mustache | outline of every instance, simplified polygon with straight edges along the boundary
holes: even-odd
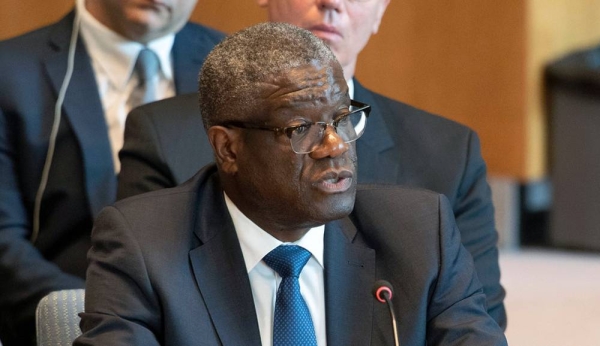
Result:
[[[324,170],[332,168],[336,169],[340,169],[345,167],[347,169],[352,168],[355,172],[358,165],[358,158],[356,154],[352,155],[343,155],[339,157],[331,158],[329,157],[318,160],[314,163],[315,167],[318,169]]]

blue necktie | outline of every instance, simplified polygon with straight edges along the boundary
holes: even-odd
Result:
[[[311,317],[310,312],[301,294],[298,278],[303,268],[311,256],[310,252],[300,246],[292,245],[281,245],[273,250],[263,258],[266,264],[278,273],[283,278],[277,292],[274,317],[273,334],[273,346],[297,346],[301,345],[312,346],[317,346],[315,332]]]
[[[160,64],[158,56],[150,49],[144,48],[139,53],[138,57],[134,66],[134,70],[138,78],[138,86],[133,91],[130,97],[130,105],[132,108],[143,104],[151,102],[156,100],[156,90],[158,82],[157,74],[159,73]]]

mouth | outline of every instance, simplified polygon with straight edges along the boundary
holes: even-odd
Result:
[[[167,4],[164,1],[160,0],[148,0],[141,4],[140,7],[145,9],[157,11],[164,10],[169,8]]]
[[[337,193],[341,193],[347,191],[352,185],[353,179],[353,175],[351,171],[347,170],[340,171],[329,171],[320,177],[313,185],[323,192],[332,194]]]
[[[331,42],[337,40],[339,40],[343,38],[342,34],[333,26],[325,24],[321,24],[310,27],[309,29],[314,35],[318,37],[327,42]]]

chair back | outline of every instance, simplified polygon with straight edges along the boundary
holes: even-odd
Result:
[[[37,346],[69,346],[81,333],[79,326],[80,318],[77,314],[84,311],[84,305],[85,289],[72,289],[72,290],[53,291],[43,298],[38,305],[36,312],[36,320],[37,342]]]

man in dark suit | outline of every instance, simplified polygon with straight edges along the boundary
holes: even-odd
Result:
[[[429,189],[443,194],[449,199],[460,231],[463,244],[474,258],[477,273],[487,295],[488,311],[502,327],[506,328],[506,315],[503,303],[505,293],[500,283],[500,271],[498,262],[497,237],[490,189],[486,179],[486,166],[481,155],[478,135],[467,127],[385,97],[363,87],[353,76],[358,54],[366,44],[371,34],[376,32],[388,2],[387,0],[354,1],[309,0],[257,0],[259,5],[267,7],[270,20],[295,24],[311,31],[330,45],[343,67],[345,78],[351,86],[351,96],[372,105],[369,128],[356,144],[359,160],[358,176],[361,183],[379,183],[398,184]],[[196,95],[186,95],[137,108],[127,119],[124,147],[120,154],[123,169],[120,175],[118,193],[119,198],[180,184],[194,175],[198,169],[214,159],[204,133],[200,133],[201,123]]]
[[[203,121],[216,161],[181,186],[132,197],[103,210],[95,222],[90,249],[85,311],[81,316],[82,335],[74,345],[391,345],[395,339],[387,307],[372,298],[371,289],[378,278],[388,279],[395,288],[395,313],[399,320],[398,336],[402,345],[506,345],[502,330],[486,312],[484,295],[468,252],[462,247],[447,198],[435,193],[392,186],[361,186],[357,191],[355,142],[368,126],[369,106],[350,99],[341,66],[325,43],[308,31],[284,23],[263,23],[242,31],[222,41],[207,58],[200,75],[200,99]],[[288,261],[301,262],[297,269],[285,268]]]
[[[114,159],[119,148],[127,108],[126,99],[138,80],[132,71],[136,53],[146,47],[158,53],[160,65],[156,93],[158,97],[191,92],[197,89],[196,73],[211,48],[223,38],[222,34],[206,27],[186,22],[195,4],[196,0],[180,0],[155,4],[135,1],[90,0],[77,2],[76,9],[57,23],[13,39],[0,42],[0,318],[0,337],[6,345],[28,345],[35,334],[33,316],[38,300],[50,291],[68,288],[83,287],[92,220],[102,207],[115,201],[116,195],[116,167]],[[46,160],[59,90],[66,74],[71,34],[80,32],[74,52],[74,68],[62,107],[53,159]],[[39,213],[34,211],[36,196],[41,183],[43,167],[50,161],[48,178]],[[39,232],[32,232],[34,215],[39,215]],[[121,74],[121,62],[130,63],[129,70]]]

